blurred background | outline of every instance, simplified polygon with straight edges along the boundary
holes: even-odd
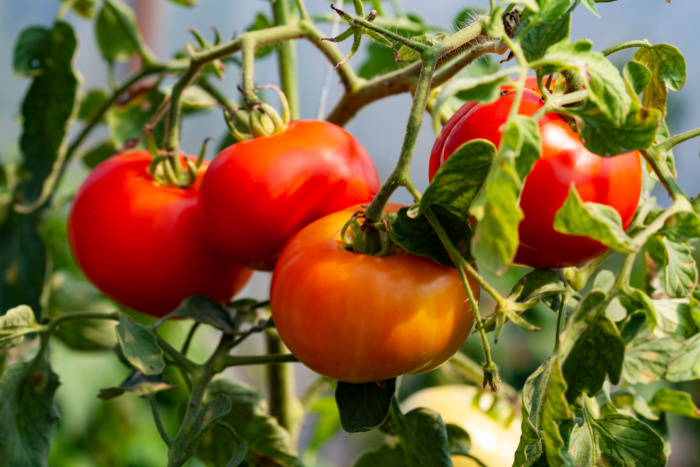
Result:
[[[117,386],[129,373],[110,352],[80,352],[58,341],[54,346],[55,367],[63,383],[57,394],[62,416],[52,447],[51,466],[163,466],[166,449],[157,434],[146,402],[128,394],[114,401],[102,402],[95,397],[101,387]],[[580,7],[573,18],[572,40],[586,38],[593,41],[595,50],[602,50],[614,44],[630,40],[646,39],[653,44],[668,43],[677,47],[686,56],[688,81],[684,89],[669,96],[669,125],[672,135],[700,126],[700,88],[693,85],[700,73],[700,52],[695,34],[700,13],[700,1],[621,0],[597,5],[601,18]],[[269,14],[270,8],[267,0],[202,0],[193,8],[182,7],[166,0],[125,0],[136,12],[143,35],[157,56],[167,59],[193,39],[187,29],[195,28],[212,38],[209,26],[216,26],[225,39],[246,30],[259,10]],[[0,1],[0,161],[15,160],[21,126],[18,120],[20,102],[29,82],[12,76],[12,49],[18,33],[28,25],[51,25],[60,6],[59,0]],[[382,178],[388,177],[398,157],[410,103],[408,94],[384,99],[365,108],[346,126],[372,154]],[[519,389],[529,374],[550,354],[554,314],[543,307],[531,312],[530,320],[543,328],[539,335],[528,334],[510,325],[495,350],[495,358],[501,365],[504,380]],[[300,73],[301,118],[315,118],[328,66],[313,46],[298,41],[298,58],[303,67]],[[81,41],[77,64],[86,88],[104,86],[109,78],[95,41],[94,23],[70,12],[65,19],[73,25]],[[376,433],[352,435],[338,433],[315,455],[306,460],[313,465],[348,466],[363,448],[381,441]],[[456,18],[467,6],[488,8],[488,0],[473,0],[468,3],[445,0],[401,0],[404,10],[420,15],[428,24],[438,24],[457,30]],[[670,415],[674,451],[669,464],[674,467],[697,467],[700,456],[700,424]],[[204,139],[211,136],[218,141],[209,147],[209,158],[227,131],[219,112],[208,112],[189,117],[183,124],[181,146],[186,152],[197,153]],[[692,197],[700,191],[700,141],[692,140],[675,149],[679,184]],[[411,175],[420,191],[426,188],[428,157],[435,135],[426,117],[415,152]],[[428,375],[404,378],[400,392],[403,396],[429,383],[449,381],[449,370]],[[271,55],[255,64],[256,84],[277,84],[277,60]],[[268,296],[269,274],[258,273],[242,295],[263,299]],[[263,376],[260,367],[230,373],[237,380],[260,386]],[[295,365],[299,393],[304,392],[316,377],[300,365]],[[236,97],[237,67],[230,67],[221,86],[229,96]],[[516,268],[495,282],[507,292],[524,271]],[[329,0],[305,0],[310,13],[330,13]],[[331,71],[327,110],[331,109],[342,88]],[[194,346],[194,355],[206,355],[210,338],[200,331]],[[181,394],[176,390],[159,395],[162,404],[175,410]],[[182,323],[168,323],[165,330],[175,342],[185,337]],[[311,416],[305,423],[300,443],[308,443],[319,416]],[[471,337],[464,350],[479,362],[482,356],[478,340]],[[633,50],[616,54],[612,60],[621,66],[632,57]],[[655,193],[661,205],[669,205],[669,197],[658,187]],[[242,352],[259,352],[261,343],[253,339]],[[72,184],[86,173],[78,165],[71,172]],[[357,67],[367,59],[364,50],[350,61]],[[395,201],[410,202],[407,192],[398,192]],[[129,64],[118,66],[118,78],[127,75]],[[481,305],[487,311],[492,304],[486,299]],[[655,386],[638,390],[653,393]],[[93,136],[93,142],[100,141],[99,133]],[[80,289],[80,293],[89,294],[95,291]],[[349,43],[339,45],[347,51]],[[323,26],[330,32],[330,22]],[[201,465],[195,460],[187,465]]]

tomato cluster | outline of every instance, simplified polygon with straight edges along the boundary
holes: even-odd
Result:
[[[144,151],[120,154],[105,161],[93,170],[75,196],[68,223],[70,245],[77,262],[90,280],[109,297],[135,310],[160,317],[174,309],[188,296],[200,294],[221,302],[227,301],[243,287],[251,275],[249,267],[271,269],[279,253],[291,236],[313,220],[356,203],[369,201],[379,187],[379,177],[370,156],[348,132],[328,122],[299,121],[291,123],[286,131],[273,136],[257,138],[231,146],[219,154],[211,165],[202,164],[193,183],[185,188],[159,184],[150,176],[151,153]]]
[[[553,229],[554,216],[564,202],[573,183],[583,202],[593,202],[611,206],[619,213],[624,229],[630,224],[640,199],[642,179],[641,155],[636,151],[607,158],[596,155],[587,150],[577,134],[561,116],[555,113],[548,113],[538,121],[542,147],[541,157],[535,163],[523,186],[519,203],[525,217],[519,227],[520,244],[513,263],[539,268],[555,268],[579,265],[600,255],[607,249],[604,245],[587,237],[567,235]],[[486,104],[471,102],[462,106],[446,124],[431,150],[429,170],[430,180],[446,159],[463,144],[473,139],[482,138],[499,145],[507,117],[514,102],[515,92],[509,87],[496,102]],[[521,115],[532,116],[544,105],[535,79],[531,77],[527,82],[519,109]]]

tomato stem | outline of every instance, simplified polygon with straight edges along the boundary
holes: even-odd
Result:
[[[294,121],[299,118],[299,103],[298,86],[296,68],[296,50],[294,42],[290,41],[284,41],[278,48],[278,60],[281,86],[288,102],[291,113],[291,117]],[[288,0],[277,0],[272,3],[274,17],[276,25],[285,25],[291,23]]]
[[[161,437],[165,444],[169,447],[173,444],[173,440],[169,436],[166,431],[161,418],[157,403],[156,398],[154,393],[148,393],[148,399],[156,426]]]
[[[603,56],[608,56],[614,53],[630,48],[650,48],[653,46],[646,40],[635,40],[614,45],[602,51]]]
[[[284,362],[296,361],[295,356],[285,353],[288,351],[275,329],[268,329],[265,334],[267,355],[263,356],[269,359],[266,370],[269,398],[270,414],[276,418],[282,427],[288,430],[295,440],[300,419],[300,405],[295,392],[293,366],[274,363],[275,361]]]
[[[565,324],[567,317],[567,304],[570,294],[568,290],[562,294],[562,302],[560,306],[558,311],[557,322],[554,347],[553,351],[556,353],[559,348],[560,340],[560,336]]]
[[[680,186],[666,163],[664,155],[668,149],[666,145],[667,140],[661,144],[648,149],[642,149],[641,152],[656,174],[659,180],[671,197],[675,200],[682,198],[687,200],[689,199]]]

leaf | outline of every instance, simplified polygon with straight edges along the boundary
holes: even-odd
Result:
[[[636,61],[631,61],[626,64],[623,70],[623,75],[627,83],[629,84],[631,93],[636,96],[644,91],[648,87],[651,82],[652,76],[648,68]],[[637,98],[637,104],[642,104],[638,100]]]
[[[311,439],[308,446],[309,450],[316,452],[341,429],[339,414],[337,405],[334,399],[330,397],[325,397],[315,400],[310,408],[311,412],[317,415],[318,417]]]
[[[667,371],[670,362],[679,352],[683,346],[684,340],[679,336],[673,336],[661,338],[655,337],[646,325],[642,331],[626,345],[622,374],[623,379],[631,384],[643,383],[647,384],[660,380]]]
[[[396,378],[379,383],[375,382],[360,384],[345,383],[339,381],[336,388],[335,398],[339,411],[341,423],[344,430],[350,433],[368,430],[380,426],[388,416],[392,398],[396,388]]]
[[[445,426],[448,439],[448,450],[451,455],[468,455],[471,447],[471,439],[467,431],[460,426],[448,422]]]
[[[94,168],[101,162],[116,154],[117,153],[117,149],[111,139],[100,143],[96,146],[87,150],[82,156],[83,163],[89,168]]]
[[[192,296],[183,301],[181,305],[170,314],[174,317],[178,317],[182,319],[191,319],[197,322],[209,325],[228,333],[233,333],[237,331],[239,327],[234,322],[228,309],[220,303],[216,302],[205,296]]]
[[[227,394],[218,394],[215,398],[204,405],[199,412],[195,421],[195,425],[199,431],[190,438],[185,448],[186,458],[189,458],[194,452],[201,439],[214,428],[217,423],[231,411],[232,407],[232,400]]]
[[[540,147],[537,125],[522,116],[510,120],[506,125],[495,160],[492,164],[485,184],[470,208],[470,212],[478,221],[472,240],[472,251],[479,264],[487,271],[496,275],[502,274],[514,257],[519,243],[518,226],[523,217],[518,201],[522,183],[522,178],[539,155]]]
[[[649,47],[641,47],[634,55],[634,61],[643,64],[651,71],[651,81],[644,91],[642,98],[642,105],[647,108],[656,109],[661,112],[662,117],[665,117],[666,112],[667,90],[678,91],[684,86],[686,79],[686,63],[684,57],[676,47],[666,44],[660,44]]]
[[[497,100],[500,96],[501,86],[511,84],[509,77],[511,70],[501,70],[486,75],[476,76],[470,76],[453,79],[444,86],[433,105],[432,118],[436,119],[439,112],[446,103],[458,94],[460,99],[469,102],[473,101],[487,103]]]
[[[34,312],[39,320],[42,309],[40,301],[44,287],[44,283],[46,275],[47,255],[46,247],[38,231],[40,216],[38,212],[25,215],[20,214],[12,210],[4,222],[0,223],[0,255],[0,312],[21,305],[28,305]]]
[[[410,208],[402,208],[396,213],[389,213],[386,217],[389,224],[388,232],[393,242],[405,250],[416,255],[429,257],[441,264],[450,267],[454,267],[452,260],[433,227],[425,216],[420,216],[414,219],[409,216]],[[470,260],[469,244],[471,237],[471,232],[466,217],[461,218],[439,206],[433,206],[435,216],[445,230],[448,236],[465,259]]]
[[[406,460],[406,457],[400,444],[388,444],[386,443],[381,445],[376,449],[365,451],[355,463],[353,467],[374,467],[381,466],[404,467],[408,467],[409,465]]]
[[[397,406],[391,409],[391,426],[400,440],[406,458],[407,466],[452,466],[450,457],[446,427],[439,413],[423,407],[414,409],[403,416]]]
[[[51,30],[37,26],[31,26],[22,30],[14,46],[13,61],[13,69],[14,73],[20,76],[32,76],[41,74],[45,65],[42,59],[46,55],[47,42],[51,37]]]
[[[561,294],[567,290],[566,286],[555,270],[549,269],[535,269],[522,277],[518,284],[514,287],[509,296],[509,300],[515,299],[517,302],[525,304],[535,303],[543,300],[548,306],[554,310],[558,310],[561,303]]]
[[[560,422],[571,418],[566,397],[567,385],[563,378],[561,364],[558,357],[554,356],[547,360],[528,378],[523,389],[522,400],[522,434],[518,448],[516,452],[514,465],[522,465],[529,466],[536,465],[544,459],[543,455],[546,451],[546,459],[553,465],[566,465],[568,455],[562,451],[565,445],[559,429]]]
[[[649,426],[633,417],[616,413],[607,415],[597,420],[590,417],[585,418],[586,423],[582,426],[575,426],[571,437],[570,449],[576,465],[588,466],[597,465],[624,466],[631,465],[642,465],[646,467],[666,467],[667,458],[664,452],[664,441]]]
[[[692,380],[700,379],[700,334],[698,334],[685,342],[684,346],[670,363],[664,378],[671,382],[691,381]]]
[[[396,62],[394,52],[390,49],[371,42],[366,49],[366,60],[358,67],[358,76],[368,80],[383,74],[401,69],[409,64],[405,62]]]
[[[548,48],[555,43],[568,39],[570,34],[571,20],[571,14],[573,10],[568,8],[569,4],[569,0],[559,0],[548,3],[550,4],[541,11],[539,15],[530,16],[524,20],[518,30],[529,31],[521,40],[523,51],[527,60],[532,61],[537,60],[544,56]],[[530,27],[534,22],[534,26]]]
[[[700,238],[700,217],[695,212],[689,211],[681,211],[674,214],[667,219],[659,233],[672,241],[679,242],[685,242]]]
[[[156,338],[152,331],[140,324],[133,321],[124,315],[119,315],[119,323],[116,328],[118,341],[124,355],[131,365],[138,370],[147,375],[156,375],[161,373],[165,366],[162,349],[158,346]]]
[[[420,213],[424,212],[434,205],[442,206],[459,216],[466,217],[472,203],[481,189],[486,179],[496,152],[496,148],[491,142],[478,139],[465,143],[447,158],[435,174],[431,182],[420,201]]]
[[[628,95],[625,83],[616,67],[600,53],[591,51],[592,43],[586,39],[571,43],[561,41],[549,47],[542,60],[551,66],[543,68],[543,74],[548,74],[566,69],[573,69],[579,73],[584,82],[584,87],[590,92],[587,101],[601,113],[607,121],[614,125],[622,125],[626,118],[631,101]]]
[[[597,108],[589,105],[568,109],[562,112],[576,117],[577,125],[580,138],[588,150],[604,157],[611,157],[618,154],[624,154],[636,149],[642,149],[650,147],[654,142],[659,127],[662,121],[660,112],[655,109],[640,108],[637,104],[630,107],[629,111],[620,123],[609,120],[607,116],[600,114]]]
[[[119,0],[105,0],[104,4],[98,15],[96,22],[96,39],[103,56],[107,62],[123,62],[128,60],[139,51],[140,38],[138,33],[134,11],[127,5]]]
[[[686,392],[675,390],[668,388],[660,388],[654,395],[649,403],[650,407],[657,410],[696,419],[700,419],[700,410],[695,405],[690,394]]]
[[[653,300],[641,290],[636,288],[630,288],[627,293],[641,308],[646,314],[649,327],[657,337],[664,337],[673,335],[688,336],[695,333],[697,326],[693,320],[692,313],[688,300]]]
[[[633,241],[624,231],[619,213],[612,207],[596,203],[583,202],[572,183],[566,201],[555,215],[553,226],[556,231],[567,234],[588,237],[598,241],[616,251],[631,253],[635,251],[635,246]]]
[[[2,316],[0,316],[0,350],[8,349],[21,343],[24,339],[25,335],[41,329],[41,327],[37,322],[33,312],[31,308],[25,305],[22,305],[17,307],[10,309]]]
[[[560,354],[565,379],[569,387],[567,397],[570,401],[575,399],[580,392],[584,392],[591,397],[595,396],[601,389],[607,376],[613,384],[619,383],[624,359],[624,344],[616,325],[606,316],[602,315],[602,308],[605,304],[606,296],[604,292],[597,290],[592,290],[581,301],[570,317],[565,328],[560,337]]]
[[[448,35],[442,31],[437,33],[425,33],[421,35],[411,37],[411,40],[418,43],[432,46],[441,43]],[[402,45],[396,53],[395,56],[397,62],[407,62],[414,61],[420,58],[420,54],[416,50],[405,45]]]
[[[22,116],[23,128],[20,140],[20,149],[23,157],[19,173],[20,177],[18,201],[27,205],[35,201],[43,194],[44,184],[53,172],[54,165],[65,151],[64,140],[76,106],[78,81],[73,69],[73,61],[77,47],[77,39],[71,25],[59,21],[54,24],[53,28],[40,31],[34,27],[31,33],[22,32],[15,54],[15,62],[29,63],[35,76],[25,95],[22,105]],[[40,43],[33,43],[28,47],[26,33],[36,39],[41,35]]]
[[[656,263],[663,268],[663,281],[664,289],[671,298],[683,298],[688,297],[697,286],[698,276],[698,270],[690,246],[686,243],[682,243],[674,242],[666,238],[656,236],[652,236],[648,241],[646,245],[647,250]]]
[[[71,8],[75,11],[82,16],[86,18],[92,18],[97,10],[97,0],[60,0],[64,3],[68,1],[72,1]]]
[[[201,439],[196,449],[196,456],[210,466],[228,465],[231,460],[244,454],[245,460],[252,465],[298,466],[297,452],[287,431],[278,424],[275,418],[267,415],[268,410],[264,396],[258,389],[226,380],[215,380],[208,386],[206,400],[211,402],[223,394],[231,400],[231,410],[219,420],[229,425],[236,432],[236,438],[232,437],[231,433],[219,426],[215,427]]]
[[[119,387],[100,389],[99,398],[103,400],[107,400],[121,395],[126,392],[131,392],[140,397],[142,397],[162,391],[173,389],[177,387],[163,380],[162,375],[146,375],[138,371],[133,371]]]
[[[139,138],[143,133],[146,126],[157,109],[165,99],[165,94],[160,90],[155,89],[143,94],[138,94],[122,105],[111,107],[106,116],[111,135],[117,147],[123,146],[127,141]],[[153,136],[156,141],[161,141],[163,133],[163,123],[161,122],[153,129]],[[146,148],[144,140],[137,148]]]
[[[92,89],[80,97],[80,107],[78,113],[78,118],[85,121],[90,120],[96,115],[101,107],[107,103],[108,99],[107,93],[102,89]]]
[[[55,391],[59,385],[59,380],[45,357],[35,361],[15,363],[7,368],[0,378],[0,450],[3,465],[14,466],[46,466],[49,454],[49,449],[55,426],[59,416],[54,400]]]

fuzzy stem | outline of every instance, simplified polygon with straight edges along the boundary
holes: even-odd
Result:
[[[298,86],[296,68],[296,50],[294,42],[290,41],[285,41],[278,46],[278,59],[280,74],[280,80],[283,91],[287,99],[291,113],[291,117],[294,121],[299,118],[299,101]],[[289,24],[291,19],[290,17],[288,0],[276,0],[273,4],[273,12],[275,21],[278,26]]]

